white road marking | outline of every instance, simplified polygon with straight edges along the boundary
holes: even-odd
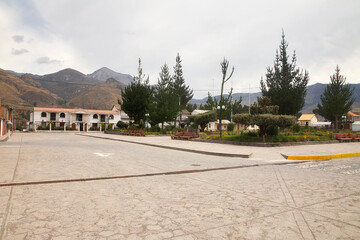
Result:
[[[107,157],[111,155],[113,155],[113,153],[94,153],[94,154],[99,156],[102,157]]]

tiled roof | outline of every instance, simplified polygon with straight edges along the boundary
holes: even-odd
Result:
[[[354,116],[360,116],[351,111],[349,111],[348,114]]]
[[[71,113],[79,111],[83,111],[91,113],[104,114],[118,114],[118,112],[109,110],[103,110],[85,109],[78,108],[76,109],[58,108],[54,108],[38,107],[34,107],[34,111],[38,111],[53,112],[66,112]]]
[[[300,118],[297,120],[302,121],[311,121],[311,119],[315,116],[316,118],[316,115],[314,114],[302,114]]]

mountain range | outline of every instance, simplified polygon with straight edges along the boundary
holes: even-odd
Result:
[[[305,102],[304,106],[301,111],[303,113],[312,113],[313,109],[315,109],[320,101],[320,97],[326,88],[327,84],[315,83],[317,84],[307,86],[307,93],[305,98]],[[355,100],[354,104],[353,104],[352,108],[360,108],[360,84],[349,84],[354,89],[353,96]],[[249,93],[233,93],[232,96],[234,100],[237,99],[242,98],[242,105],[249,105]],[[250,93],[250,105],[257,101],[257,97],[262,97],[261,91],[256,93]],[[189,102],[198,104],[199,106],[200,104],[204,105],[207,101],[207,97],[201,99],[193,99]],[[214,96],[218,101],[220,99],[220,95]],[[223,95],[226,97],[228,95]]]
[[[9,70],[4,70],[0,69],[0,96],[3,104],[18,107],[48,106],[57,107],[76,107],[98,109],[109,109],[115,104],[117,104],[118,100],[121,96],[121,89],[125,88],[133,79],[131,75],[119,73],[104,67],[91,74],[86,75],[74,69],[64,69],[55,73],[43,75],[25,74],[19,73]]]
[[[131,75],[119,73],[104,67],[90,74],[86,75],[76,70],[68,68],[51,74],[40,75],[17,73],[13,71],[0,69],[0,97],[2,100],[2,104],[15,106],[19,108],[24,107],[30,108],[34,106],[43,107],[61,107],[99,109],[109,109],[118,103],[118,99],[121,98],[121,90],[134,80]],[[302,113],[311,113],[320,101],[320,96],[323,92],[327,84],[316,83],[316,84],[307,86],[307,93]],[[360,107],[360,84],[350,84],[354,91],[354,96],[355,100],[353,107]],[[233,99],[237,99],[242,98],[242,105],[249,105],[249,93],[233,93]],[[250,93],[250,103],[255,102],[262,93],[258,92],[256,93]],[[201,99],[192,99],[190,103],[205,104],[208,97]],[[218,100],[221,96],[215,96]]]

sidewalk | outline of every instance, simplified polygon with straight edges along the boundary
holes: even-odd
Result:
[[[151,136],[141,137],[118,135],[95,133],[84,133],[79,135],[91,137],[102,138],[112,140],[136,143],[158,147],[184,151],[196,152],[204,154],[214,155],[218,155],[226,157],[239,157],[257,160],[261,159],[272,160],[277,160],[282,161],[286,159],[282,155],[291,156],[308,156],[331,155],[353,153],[360,153],[360,142],[346,143],[335,143],[327,144],[305,145],[287,146],[279,147],[266,147],[246,146],[227,144],[188,141],[184,140],[171,140],[170,136]]]

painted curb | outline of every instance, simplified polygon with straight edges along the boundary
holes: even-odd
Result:
[[[321,160],[328,159],[343,158],[356,157],[360,157],[360,152],[356,152],[356,153],[335,154],[331,155],[327,155],[309,156],[289,156],[282,154],[281,154],[285,159],[292,160]]]

